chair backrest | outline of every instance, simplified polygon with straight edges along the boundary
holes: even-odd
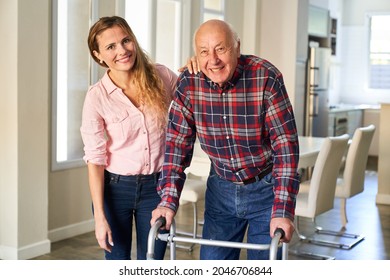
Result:
[[[355,130],[347,155],[346,159],[344,173],[343,171],[342,197],[348,198],[364,191],[364,185],[365,173],[368,157],[369,148],[371,144],[375,130],[375,125],[370,125],[368,126],[359,128]]]
[[[317,157],[310,182],[308,199],[309,207],[315,210],[314,216],[317,216],[329,210],[333,209],[334,203],[336,184],[337,179],[343,155],[344,155],[348,144],[349,138],[348,133],[341,136],[331,137],[326,138]]]
[[[196,140],[194,144],[194,150],[192,160],[190,166],[186,168],[186,172],[188,176],[188,178],[199,179],[206,181],[210,171],[210,168],[211,162],[209,158],[206,153],[202,150],[200,145],[199,140]]]

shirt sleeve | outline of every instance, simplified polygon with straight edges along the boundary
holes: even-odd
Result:
[[[299,177],[297,172],[297,168],[299,159],[299,147],[298,136],[293,112],[291,103],[287,94],[281,73],[277,74],[267,82],[266,89],[268,93],[268,106],[266,114],[266,124],[269,130],[269,134],[273,151],[273,174],[275,179],[274,192],[275,196],[272,217],[286,217],[294,221],[296,198],[299,188]]]
[[[104,121],[97,109],[98,100],[99,92],[98,87],[94,86],[89,89],[86,95],[83,107],[82,116],[82,124],[80,129],[82,138],[84,145],[84,150],[85,154],[83,158],[86,163],[90,162],[97,165],[107,165],[106,146],[107,141],[105,136]]]
[[[178,77],[173,71],[163,65],[159,64],[156,64],[156,68],[160,75],[161,79],[162,79],[165,86],[172,98],[174,97],[176,85]]]
[[[176,90],[175,97],[170,107],[164,159],[164,163],[162,169],[162,174],[160,178],[159,184],[157,189],[162,199],[158,206],[167,207],[175,211],[178,209],[180,196],[186,177],[184,171],[190,164],[192,158],[194,145],[196,134],[195,125],[189,98],[186,94],[186,78],[179,78],[178,85]]]

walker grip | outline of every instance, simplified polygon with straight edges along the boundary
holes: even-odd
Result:
[[[161,227],[164,227],[166,224],[166,218],[162,216],[160,216],[160,217],[156,219],[156,223],[159,222],[161,222]]]
[[[274,233],[274,235],[280,234],[281,235],[280,238],[281,240],[285,235],[285,233],[283,229],[281,228],[277,228]]]

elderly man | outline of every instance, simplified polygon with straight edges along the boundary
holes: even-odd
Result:
[[[269,244],[276,228],[282,228],[285,232],[282,242],[290,242],[294,229],[294,221],[295,201],[299,186],[299,178],[297,172],[299,153],[298,136],[293,111],[284,83],[282,75],[276,67],[264,59],[251,55],[241,55],[240,50],[240,41],[236,33],[228,23],[218,20],[210,20],[200,26],[194,36],[194,48],[201,72],[195,74],[185,71],[179,76],[175,97],[170,109],[164,162],[158,188],[162,200],[152,214],[151,224],[161,215],[167,219],[166,229],[169,227],[178,208],[180,195],[186,177],[184,171],[190,164],[195,140],[197,136],[202,148],[209,157],[212,163],[207,185],[205,204],[203,235],[205,239],[242,242],[247,231],[247,243]],[[211,246],[201,246],[200,259],[239,259],[240,249]],[[248,250],[248,259],[267,259],[270,252],[262,250]]]

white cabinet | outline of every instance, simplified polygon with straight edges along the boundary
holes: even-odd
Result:
[[[338,136],[347,133],[352,137],[354,133],[357,128],[363,126],[363,110],[359,109],[340,109],[329,112],[328,123],[329,123],[328,128],[328,136]]]
[[[334,127],[335,117],[335,113],[330,112],[328,116],[328,136],[334,136]]]
[[[334,111],[329,113],[328,120],[328,136],[339,136],[348,133],[348,112],[346,111]]]
[[[318,37],[327,38],[329,34],[329,10],[321,8],[314,6],[309,6],[308,27],[308,31],[309,35]]]
[[[356,129],[362,126],[363,122],[363,111],[361,110],[351,110],[347,112],[348,116],[348,129],[347,133],[352,137]]]

